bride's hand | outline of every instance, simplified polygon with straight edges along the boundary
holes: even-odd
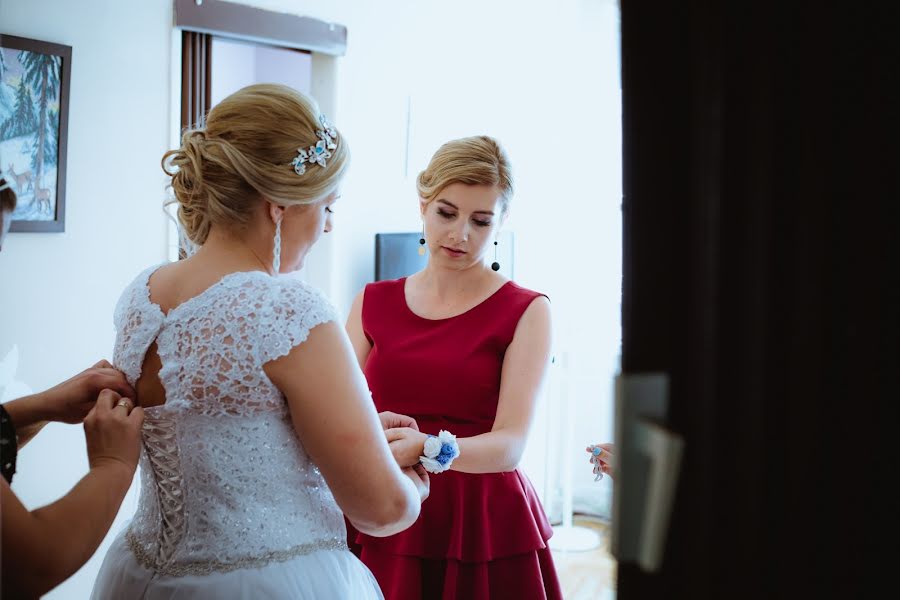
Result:
[[[388,428],[385,432],[392,454],[400,467],[411,467],[419,464],[419,458],[424,454],[424,445],[427,435],[409,427]]]
[[[378,415],[384,430],[387,430],[392,428],[407,427],[419,431],[416,421],[411,417],[389,411],[381,411]]]
[[[428,497],[430,493],[430,479],[428,474],[420,463],[415,465],[410,467],[406,467],[402,469],[403,473],[413,481],[420,496],[421,501],[424,502]]]

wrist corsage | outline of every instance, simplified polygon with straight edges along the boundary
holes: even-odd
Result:
[[[460,452],[458,444],[456,440],[456,436],[445,430],[441,430],[438,436],[433,436],[429,435],[424,444],[424,456],[421,456],[419,461],[428,472],[433,473],[439,473],[449,470],[450,466],[455,458],[459,456]]]

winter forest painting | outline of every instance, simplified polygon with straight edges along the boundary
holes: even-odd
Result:
[[[0,36],[0,136],[0,171],[17,194],[18,204],[13,215],[13,231],[17,222],[53,222],[61,218],[58,209],[60,146],[61,100],[64,85],[62,56],[19,48],[10,36]],[[19,230],[39,231],[63,230],[58,228],[33,227]]]

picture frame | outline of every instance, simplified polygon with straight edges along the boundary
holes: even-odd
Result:
[[[4,34],[0,34],[0,171],[17,195],[18,202],[11,221],[10,232],[65,232],[66,162],[72,47],[64,45]]]

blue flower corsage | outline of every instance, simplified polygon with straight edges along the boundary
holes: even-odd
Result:
[[[454,459],[459,456],[460,452],[458,444],[456,440],[456,436],[445,430],[441,430],[437,436],[429,435],[424,444],[424,456],[420,456],[420,462],[427,471],[431,473],[439,473],[449,470],[451,464]]]

